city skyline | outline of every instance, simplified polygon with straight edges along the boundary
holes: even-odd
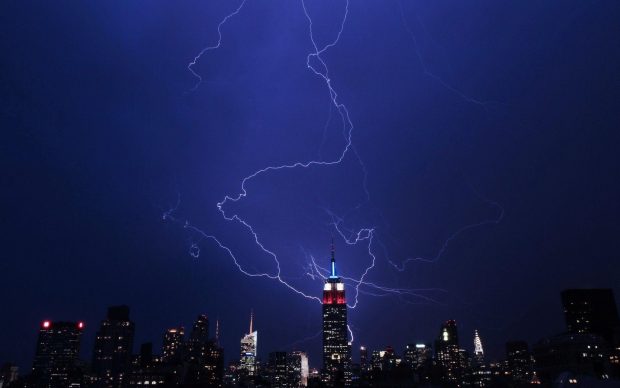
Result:
[[[242,386],[269,383],[275,387],[320,386],[332,387],[357,386],[362,380],[372,385],[374,381],[408,382],[407,387],[422,383],[486,386],[506,386],[510,381],[534,384],[548,384],[564,371],[570,371],[568,383],[591,379],[620,378],[620,319],[613,291],[609,289],[568,289],[560,292],[566,327],[564,331],[541,339],[532,344],[514,339],[505,341],[505,355],[500,361],[485,356],[480,333],[474,329],[470,348],[463,345],[463,334],[459,336],[457,322],[451,319],[442,323],[433,345],[430,341],[397,346],[387,345],[371,351],[371,358],[366,346],[360,345],[359,359],[352,358],[346,316],[347,305],[343,285],[336,271],[333,242],[331,252],[331,274],[325,281],[323,301],[323,354],[318,367],[310,363],[306,352],[300,348],[268,350],[268,362],[257,356],[257,331],[254,325],[254,311],[250,313],[249,331],[241,337],[241,352],[226,363],[223,356],[225,351],[220,345],[219,318],[212,334],[208,314],[198,315],[187,338],[183,326],[163,330],[160,354],[154,352],[153,342],[140,344],[138,354],[134,350],[135,323],[131,320],[129,306],[111,306],[97,333],[91,363],[85,363],[80,356],[80,341],[86,326],[83,321],[70,322],[45,320],[41,321],[32,368],[19,374],[19,369],[13,370],[11,364],[3,364],[0,382],[11,383],[19,376],[22,383],[59,387],[71,385],[107,387],[136,386],[143,384],[173,386],[179,383],[202,386]],[[409,378],[402,374],[408,369],[412,373]]]
[[[304,346],[294,346],[315,342],[317,343],[322,340],[320,335],[309,336],[305,336],[296,341],[283,347],[273,346],[266,346],[262,353],[256,351],[256,341],[258,330],[254,330],[254,308],[250,309],[250,328],[248,332],[243,331],[241,335],[241,346],[243,355],[244,341],[251,345],[244,346],[249,350],[253,345],[256,359],[264,361],[268,359],[267,354],[273,351],[307,351]],[[347,302],[344,296],[344,287],[336,289],[336,284],[342,285],[340,278],[336,275],[335,254],[335,246],[332,238],[330,250],[330,276],[326,278],[325,284],[331,286],[334,281],[333,292],[338,292],[342,291],[342,296],[331,296],[332,289],[323,288],[323,306],[326,306],[326,302],[333,302],[345,306]],[[162,329],[162,335],[163,341],[160,346],[159,342],[155,340],[141,340],[143,343],[154,343],[154,350],[160,349],[160,354],[165,355],[166,351],[166,337],[172,334],[176,338],[182,338],[185,334],[185,327],[190,327],[193,325],[184,325],[180,323],[175,326]],[[379,349],[386,346],[393,346],[388,342],[382,342],[378,336],[371,336],[365,343],[363,338],[358,338],[355,343],[351,343],[350,350],[352,356],[359,361],[360,354],[358,350],[359,346],[366,348],[375,348]],[[216,328],[211,334],[209,331],[210,319],[208,314],[203,313],[198,315],[199,323],[201,319],[205,321],[204,336],[203,340],[212,339],[220,341],[220,319],[216,317]],[[44,329],[49,327],[52,322],[58,322],[62,325],[66,322],[70,325],[75,326],[80,329],[80,334],[90,328],[95,326],[82,320],[73,322],[51,319],[48,317],[39,322],[39,327]],[[130,322],[129,317],[129,307],[126,305],[119,305],[108,308],[108,319],[111,316],[120,321],[125,321]],[[579,298],[578,290],[563,290],[559,299],[564,307],[564,312],[558,309],[563,321],[569,322],[571,320],[567,316],[567,303],[566,298],[570,298],[571,293]],[[466,345],[461,347],[474,355],[477,353],[477,345],[476,341],[480,339],[478,329],[474,329],[467,338],[471,337],[471,346]],[[611,303],[615,307],[613,292],[611,289],[593,289],[594,292],[601,295],[602,300],[608,304]],[[402,344],[404,350],[408,344],[428,344],[432,343],[432,336],[424,338],[423,336],[414,334],[409,341]],[[324,362],[324,355],[317,354],[313,354],[311,367],[320,369]],[[126,345],[130,355],[133,349],[139,348],[140,343],[131,338]],[[226,355],[225,361],[228,363],[239,359],[235,352],[231,352]],[[499,352],[486,356],[488,360],[496,360],[500,359],[504,356],[503,352]],[[88,349],[83,349],[79,348],[79,354],[82,358],[89,359],[91,356]],[[505,343],[510,341],[521,340],[521,338],[512,338],[498,344],[492,344],[496,348],[500,347],[503,351]],[[452,338],[452,334],[448,335],[447,329],[443,328],[439,337],[447,340]],[[23,370],[29,370],[31,366],[29,363],[23,364],[17,364]],[[451,324],[456,325],[456,321],[449,318],[444,320],[447,325]],[[537,333],[532,333],[533,336],[528,337],[540,339],[545,336]],[[95,348],[97,344],[96,339],[99,333],[93,333],[95,338]],[[560,330],[556,332],[561,332],[565,331],[570,332],[570,327],[565,330]],[[227,334],[228,337],[233,337],[238,334]],[[350,340],[349,335],[350,331],[347,331],[346,337]],[[455,345],[459,342],[457,337],[454,341]],[[195,332],[197,322],[193,322]],[[15,360],[12,359],[4,361],[15,362]],[[325,299],[329,293],[329,301]],[[525,342],[533,343],[534,341],[530,340]],[[257,362],[249,360],[250,364]],[[611,340],[608,334],[604,335]],[[228,338],[227,343],[233,338]],[[135,335],[132,330],[131,336]],[[192,337],[187,338],[190,342]],[[135,324],[131,322],[132,327]],[[615,313],[617,317],[617,309]],[[442,322],[441,319],[438,324]],[[481,340],[480,347],[482,347]]]

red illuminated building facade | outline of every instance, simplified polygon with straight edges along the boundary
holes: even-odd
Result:
[[[331,260],[331,275],[325,280],[323,295],[323,379],[327,386],[332,386],[332,387],[349,385],[351,380],[351,350],[348,341],[347,308],[344,286],[344,284],[336,274],[334,247],[332,241]]]

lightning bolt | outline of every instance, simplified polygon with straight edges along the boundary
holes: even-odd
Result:
[[[325,161],[321,160],[299,161],[288,164],[264,167],[243,178],[241,182],[240,191],[235,195],[226,195],[223,200],[216,204],[217,208],[225,220],[237,223],[245,228],[252,236],[256,245],[266,254],[272,258],[276,267],[275,273],[252,273],[243,268],[230,248],[225,245],[213,235],[205,232],[186,221],[185,227],[207,239],[214,241],[218,246],[227,252],[239,270],[247,276],[258,277],[264,277],[278,281],[296,293],[308,299],[322,302],[320,298],[304,293],[282,278],[280,262],[276,253],[266,247],[251,224],[236,214],[227,214],[225,208],[228,203],[235,203],[245,198],[248,194],[246,186],[253,179],[264,174],[277,171],[321,166],[326,167],[340,164],[350,152],[354,153],[364,172],[364,189],[368,199],[370,195],[366,185],[366,171],[361,158],[353,146],[352,135],[354,127],[347,108],[338,98],[338,94],[332,85],[328,67],[321,55],[338,43],[345,26],[349,10],[349,0],[346,1],[344,14],[336,38],[323,47],[319,47],[314,37],[313,21],[307,9],[304,1],[302,0],[301,5],[309,27],[309,37],[314,51],[310,52],[306,58],[306,65],[309,70],[322,79],[328,90],[331,103],[342,119],[343,124],[343,132],[346,142],[345,146],[336,159]],[[216,45],[206,47],[197,54],[193,61],[189,63],[188,68],[199,81],[192,90],[196,90],[203,78],[192,69],[200,58],[207,52],[219,48],[222,40],[221,27],[232,17],[238,14],[245,4],[244,0],[235,11],[225,17],[218,25],[218,41]],[[374,265],[374,257],[373,264],[367,268],[360,280],[361,282],[368,272]],[[191,252],[195,253],[200,252],[192,244]],[[361,241],[372,237],[369,229],[366,238],[357,241]],[[174,219],[170,211],[165,218]],[[312,63],[317,62],[318,68]]]
[[[322,329],[310,336],[297,340],[282,347],[284,349],[293,349],[300,344],[314,340],[319,337],[323,334],[323,330]]]
[[[486,110],[490,104],[504,104],[496,101],[486,101],[477,99],[469,96],[462,91],[447,83],[444,79],[433,72],[429,69],[420,51],[418,40],[406,18],[401,0],[398,0],[401,21],[403,26],[407,32],[413,44],[415,53],[424,75],[430,78],[449,91],[467,102],[481,107]],[[417,21],[421,23],[419,17]]]
[[[277,281],[295,293],[307,299],[322,303],[320,298],[305,293],[283,278],[279,259],[274,251],[266,247],[252,225],[238,214],[229,214],[226,209],[228,204],[242,201],[248,194],[247,185],[257,177],[278,171],[314,168],[325,168],[341,164],[350,155],[356,159],[363,173],[363,186],[366,196],[366,201],[370,202],[370,194],[367,185],[367,173],[364,163],[353,143],[354,126],[345,104],[340,101],[331,79],[328,66],[322,55],[337,45],[344,30],[349,12],[349,0],[345,1],[344,11],[335,39],[320,47],[315,40],[313,20],[306,6],[305,0],[299,0],[308,24],[309,38],[313,50],[306,56],[306,67],[324,83],[329,94],[330,108],[328,118],[323,129],[323,138],[317,160],[297,161],[286,164],[269,166],[256,170],[242,179],[239,192],[225,195],[216,205],[224,220],[240,225],[253,237],[255,245],[274,262],[275,268],[274,272],[252,272],[243,267],[232,250],[214,235],[206,232],[186,221],[177,218],[175,214],[180,202],[180,197],[175,207],[165,212],[162,218],[180,223],[202,240],[212,241],[230,257],[239,271],[249,277],[259,277]],[[380,297],[396,295],[409,304],[417,302],[436,303],[440,302],[424,294],[431,292],[447,292],[439,288],[411,289],[390,287],[368,281],[367,276],[376,267],[377,257],[374,251],[375,244],[382,246],[387,260],[397,271],[403,272],[409,262],[416,261],[434,262],[438,260],[444,253],[451,241],[469,229],[492,223],[499,223],[505,213],[499,204],[492,202],[501,212],[496,219],[486,220],[462,227],[446,239],[436,255],[431,258],[409,258],[397,265],[388,257],[385,246],[377,239],[376,227],[367,227],[354,230],[346,230],[343,225],[344,219],[326,210],[332,221],[330,225],[347,245],[365,244],[370,261],[358,278],[348,277],[341,277],[345,283],[354,289],[354,299],[347,307],[354,309],[358,306],[360,294]],[[345,143],[341,151],[333,159],[324,160],[321,153],[333,112],[339,115],[343,125],[342,131]],[[243,0],[236,9],[221,20],[217,27],[218,39],[216,44],[202,49],[186,67],[198,81],[191,90],[195,91],[203,81],[203,77],[193,69],[207,52],[218,49],[222,43],[222,28],[227,21],[241,12],[247,0]],[[485,106],[488,102],[472,99],[447,84],[440,78],[428,71],[417,47],[417,42],[413,33],[407,24],[401,4],[401,17],[414,43],[415,49],[425,74],[437,80],[443,85],[469,102]],[[317,264],[312,256],[304,270],[306,275],[313,280],[324,280],[329,271]],[[197,258],[201,252],[197,241],[190,246],[190,255]],[[348,327],[352,343],[354,339],[352,329]]]
[[[206,52],[218,49],[221,45],[222,41],[222,33],[221,29],[224,24],[231,18],[238,14],[241,10],[245,4],[246,0],[242,0],[239,6],[231,13],[224,17],[217,27],[218,37],[217,43],[215,45],[206,47],[201,50],[188,65],[187,68],[197,79],[196,83],[190,91],[195,91],[199,87],[203,80],[202,76],[192,69],[196,64]]]
[[[503,219],[505,214],[505,210],[498,202],[489,200],[478,193],[474,188],[470,186],[471,189],[479,198],[490,206],[496,209],[498,213],[496,217],[485,219],[481,221],[465,225],[450,235],[443,243],[436,254],[432,257],[411,257],[407,258],[399,264],[396,263],[390,259],[386,246],[379,242],[383,249],[386,259],[390,265],[400,272],[404,272],[408,264],[414,262],[434,263],[438,261],[444,254],[451,242],[467,231],[488,225],[498,225]]]

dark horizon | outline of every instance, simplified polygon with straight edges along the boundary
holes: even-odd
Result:
[[[253,308],[260,356],[320,332],[322,273],[311,264],[329,267],[330,239],[334,236],[339,275],[359,279],[377,258],[348,317],[356,342],[371,349],[435,339],[444,320],[456,319],[463,348],[472,349],[474,329],[478,331],[491,358],[503,358],[505,341],[522,339],[530,343],[565,330],[559,292],[571,288],[609,288],[620,296],[619,238],[620,158],[620,47],[620,3],[613,1],[499,4],[491,0],[421,4],[406,2],[351,2],[344,25],[345,1],[305,1],[319,47],[340,39],[321,54],[339,103],[345,104],[352,124],[351,147],[347,149],[347,122],[342,120],[323,79],[306,66],[313,50],[309,21],[300,2],[247,2],[221,26],[221,46],[207,51],[187,69],[199,52],[218,43],[218,25],[242,3],[225,1],[202,3],[70,2],[62,6],[45,2],[6,2],[0,5],[0,61],[2,189],[0,290],[5,297],[0,334],[0,362],[15,362],[26,371],[32,364],[38,326],[43,319],[86,322],[82,353],[92,351],[92,338],[108,306],[126,304],[136,325],[136,343],[153,342],[158,349],[164,329],[183,323],[187,329],[198,314],[220,319],[226,360],[234,359]],[[276,264],[241,223],[224,219],[217,203],[240,194],[243,179],[264,168],[314,160],[333,161],[345,155],[336,165],[268,171],[246,182],[247,197],[223,202],[224,216],[238,215],[252,225],[264,247],[278,255],[281,279],[304,296],[275,279]],[[314,367],[320,359],[320,336],[304,343]],[[244,271],[271,275],[250,277],[240,272],[228,252],[198,229],[231,249]],[[353,305],[354,282],[347,280],[347,296]],[[310,57],[310,66],[325,70],[316,58]]]

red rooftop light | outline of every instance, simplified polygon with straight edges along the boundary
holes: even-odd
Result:
[[[51,326],[51,322],[48,320],[44,321],[43,320],[42,327],[47,329],[48,328]]]
[[[77,325],[79,329],[83,329],[84,328],[84,324],[81,320]]]

